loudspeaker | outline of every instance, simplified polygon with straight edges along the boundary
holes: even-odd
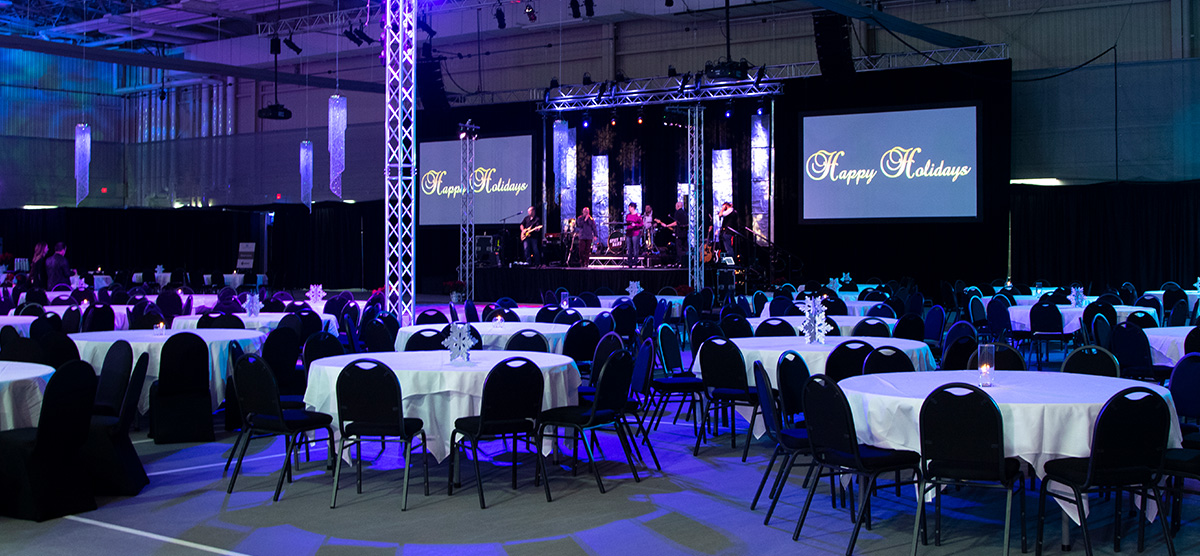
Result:
[[[812,18],[819,65],[823,76],[836,78],[853,75],[855,71],[853,62],[849,32],[850,18],[828,10],[813,12]]]
[[[440,61],[434,58],[421,57],[417,58],[417,84],[417,92],[421,101],[423,109],[428,111],[441,112],[449,111],[450,107],[445,91]]]

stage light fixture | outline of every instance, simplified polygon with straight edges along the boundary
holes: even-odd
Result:
[[[433,38],[437,33],[429,24],[427,17],[423,16],[417,19],[417,27],[428,35],[429,38]]]
[[[573,19],[578,19],[582,17],[580,9],[580,5],[579,0],[570,0],[569,5]]]
[[[759,66],[756,73],[754,84],[756,87],[761,85],[762,82],[766,76],[765,66]]]
[[[643,108],[639,107],[639,108],[636,121],[637,121],[638,126],[639,125],[643,124],[644,118],[644,113]]]
[[[594,0],[584,0],[585,15],[588,17],[594,17]]]
[[[354,29],[354,34],[364,42],[369,45],[374,44],[375,40],[365,33],[362,28],[357,28],[359,29]]]
[[[610,122],[610,126],[616,126],[617,124],[617,112],[615,108],[612,113],[612,114]]]
[[[363,42],[361,39],[359,39],[351,29],[346,29],[342,34],[357,46],[362,46]]]
[[[675,77],[679,74],[678,73],[676,69],[673,65],[669,65],[668,67],[667,74],[668,77]]]
[[[556,88],[560,87],[560,83],[557,77],[553,77],[550,81],[550,88]]]
[[[597,102],[601,101],[605,92],[606,92],[607,82],[599,84],[598,91],[596,97]]]
[[[582,119],[581,124],[583,128],[589,128],[590,124],[590,113],[585,111]]]
[[[672,0],[665,0],[665,6],[669,8],[674,6],[674,1]]]
[[[688,72],[681,77],[678,92],[680,94],[682,94],[691,77],[691,72]]]
[[[764,103],[762,99],[760,99],[756,110],[756,114],[760,116],[764,115]]]
[[[288,38],[283,40],[283,44],[285,45],[297,55],[301,54],[302,48],[295,43],[290,36]]]
[[[582,84],[585,85],[590,85],[594,83],[594,82],[591,77],[589,72],[584,72],[582,79]]]
[[[724,116],[726,119],[731,118],[734,110],[734,106],[732,100],[727,101],[724,113]]]
[[[524,12],[531,23],[537,21],[537,15],[535,10],[531,2],[526,2],[524,9]]]
[[[506,29],[507,26],[506,21],[506,17],[502,8],[498,3],[495,10],[494,15],[499,29]]]

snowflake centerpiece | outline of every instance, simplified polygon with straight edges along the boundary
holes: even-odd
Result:
[[[807,344],[825,344],[825,335],[833,329],[828,323],[826,317],[826,309],[822,302],[824,297],[811,296],[804,299],[799,306],[802,317],[800,324],[800,332],[805,338]]]
[[[1197,279],[1193,286],[1194,289],[1200,290],[1200,277],[1197,277]]]
[[[262,305],[258,293],[252,293],[248,295],[244,306],[249,316],[253,317],[257,317],[261,311]]]
[[[846,272],[844,272],[840,280],[841,284],[849,284],[853,282],[850,273]]]
[[[628,286],[627,291],[630,296],[633,296],[640,292],[642,289],[640,286],[640,281],[630,281]]]
[[[450,325],[450,334],[443,340],[442,345],[448,348],[450,352],[450,360],[454,361],[461,358],[469,362],[469,350],[478,342],[471,333],[470,325],[465,322],[455,322]]]
[[[834,291],[838,291],[842,285],[837,278],[831,278],[825,286]]]
[[[164,273],[165,270],[163,265],[157,265],[155,268],[155,272],[156,274],[160,274]]]
[[[326,293],[323,288],[323,285],[319,284],[314,284],[310,286],[306,296],[310,303],[316,303],[326,297]]]
[[[1079,308],[1084,308],[1087,304],[1086,296],[1082,287],[1072,287],[1072,291],[1069,297],[1071,300],[1074,307]]]

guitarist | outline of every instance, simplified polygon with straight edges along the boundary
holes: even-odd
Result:
[[[635,202],[628,205],[629,210],[625,217],[626,227],[626,239],[625,243],[627,252],[627,266],[632,268],[636,266],[641,253],[641,235],[643,227],[643,217],[639,214]]]
[[[577,247],[583,268],[587,268],[590,263],[590,258],[593,244],[597,234],[595,221],[591,215],[590,207],[583,207],[582,213],[576,221]]]
[[[525,260],[531,265],[535,267],[540,267],[540,257],[539,246],[541,235],[542,224],[540,218],[536,216],[534,207],[530,206],[527,211],[527,215],[520,224],[521,237],[524,249]]]

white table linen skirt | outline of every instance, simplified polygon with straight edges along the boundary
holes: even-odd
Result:
[[[545,323],[521,322],[505,322],[498,325],[492,322],[484,323],[471,323],[481,335],[484,350],[503,350],[511,337],[520,330],[531,329],[537,331],[547,338],[551,353],[562,353],[562,348],[569,325]],[[423,330],[434,330],[439,331],[446,327],[446,323],[437,325],[417,325],[400,328],[395,343],[395,351],[403,351],[408,339],[414,334]]]
[[[255,316],[247,314],[237,314],[236,316],[242,320],[247,330],[255,330],[268,334],[277,327],[283,318],[290,313],[282,312],[262,312]],[[176,317],[173,321],[171,327],[173,329],[185,330],[196,329],[202,315],[185,315]],[[322,330],[336,336],[338,335],[338,321],[333,315],[320,315],[322,322]]]
[[[40,416],[43,395],[48,381],[56,369],[46,365],[18,362],[0,361],[0,430],[9,430],[19,428],[36,427]]]

